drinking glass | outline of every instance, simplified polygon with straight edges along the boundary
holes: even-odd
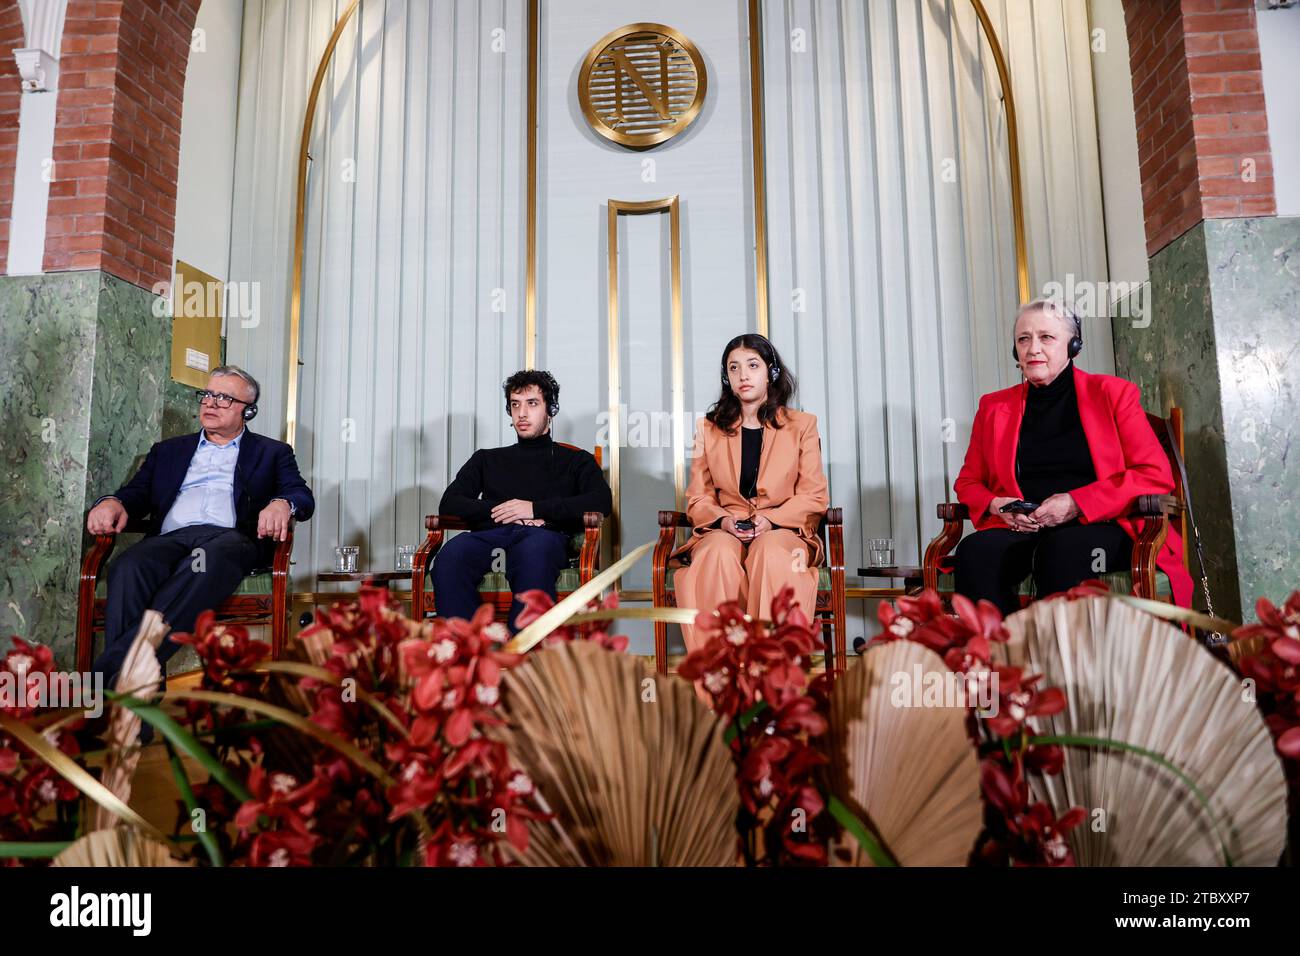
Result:
[[[336,572],[345,573],[356,573],[359,551],[359,546],[342,546],[335,549],[336,561],[335,568]]]
[[[412,570],[413,564],[413,558],[417,547],[413,545],[401,545],[397,547],[396,571],[408,571]]]
[[[871,566],[877,568],[892,567],[894,563],[894,540],[889,538],[875,538],[869,540],[870,562]]]

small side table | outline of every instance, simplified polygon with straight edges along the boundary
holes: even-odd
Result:
[[[368,586],[389,587],[391,582],[402,581],[411,581],[412,571],[352,572],[343,572],[329,571],[316,574],[317,583],[342,583],[353,582]]]
[[[858,569],[858,575],[862,577],[896,579],[902,579],[904,583],[904,592],[909,595],[919,593],[923,587],[923,568],[916,566],[896,566],[864,567]]]
[[[344,591],[320,591],[320,585],[326,583],[355,583],[364,586],[375,586],[390,589],[392,582],[411,581],[411,571],[347,572],[325,571],[316,574],[317,590],[308,594],[295,595],[293,613],[298,615],[297,619],[300,626],[307,627],[313,619],[313,608],[348,599]],[[399,590],[394,594],[395,598],[409,605],[411,599],[409,589],[404,592]]]

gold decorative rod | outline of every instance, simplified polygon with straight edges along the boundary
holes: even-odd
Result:
[[[291,446],[295,444],[299,378],[302,297],[304,254],[305,207],[309,156],[309,143],[319,94],[328,67],[345,25],[359,6],[360,0],[352,0],[336,24],[318,65],[308,100],[302,129],[298,162],[294,231],[293,280],[291,304],[288,378],[286,402],[286,440]]]
[[[1014,97],[1008,66],[991,20],[981,0],[972,0],[972,4],[993,55],[1006,108],[1009,151],[1009,165],[1019,301],[1022,305],[1031,299],[1029,283],[1017,119]]]

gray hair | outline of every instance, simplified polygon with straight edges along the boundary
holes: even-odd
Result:
[[[241,379],[252,389],[253,395],[251,404],[256,404],[260,396],[260,386],[256,379],[249,373],[236,365],[222,365],[212,369],[209,373],[210,377],[221,376],[232,376]]]
[[[1040,311],[1053,316],[1065,322],[1071,326],[1072,336],[1082,340],[1081,318],[1058,298],[1052,297],[1041,297],[1019,306],[1015,319],[1017,323],[1020,318],[1027,314]]]

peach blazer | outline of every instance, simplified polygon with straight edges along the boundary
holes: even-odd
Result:
[[[739,520],[762,514],[775,526],[792,530],[808,545],[815,565],[822,560],[822,544],[816,530],[828,507],[828,484],[822,466],[821,447],[815,414],[784,408],[778,411],[779,429],[764,424],[756,498],[744,499],[739,489],[742,448],[740,427],[730,437],[704,418],[698,421],[686,499],[686,512],[694,531],[673,557],[685,556],[703,534],[716,530],[708,526],[729,515]]]

